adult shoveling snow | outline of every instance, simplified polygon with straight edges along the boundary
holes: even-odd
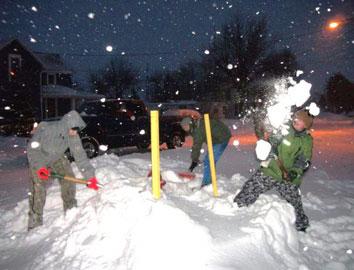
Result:
[[[29,210],[28,231],[43,224],[43,210],[46,198],[46,180],[48,180],[50,173],[48,168],[52,168],[56,172],[61,175],[66,175],[73,178],[74,176],[70,163],[65,154],[66,150],[70,150],[81,173],[85,179],[89,179],[90,183],[97,182],[93,167],[90,163],[82,146],[81,140],[78,134],[79,130],[87,126],[80,116],[76,111],[71,111],[63,116],[62,120],[50,122],[41,122],[35,130],[31,139],[27,147],[27,153],[31,174],[29,200]],[[76,188],[75,184],[69,181],[58,179],[61,186],[61,193],[64,211],[77,206],[77,202],[75,198]]]
[[[204,122],[200,119],[194,120],[189,117],[185,117],[181,122],[181,126],[184,130],[186,132],[190,133],[193,138],[193,144],[191,156],[192,162],[189,169],[192,172],[197,165],[199,161],[200,151],[204,142],[206,142],[206,135]],[[228,127],[221,121],[216,119],[212,119],[211,122],[213,148],[215,163],[220,159],[228,144],[228,142],[231,137],[231,133]],[[204,172],[203,177],[202,186],[209,185],[211,182],[210,167],[208,153],[204,160]]]

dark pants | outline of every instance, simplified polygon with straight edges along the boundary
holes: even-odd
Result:
[[[31,168],[30,186],[29,205],[29,211],[28,230],[32,229],[43,224],[43,209],[45,204],[46,198],[46,181],[41,180],[38,178],[36,170]],[[59,179],[59,181],[61,188],[61,196],[63,201],[63,205],[64,211],[77,206],[77,202],[75,198],[76,191],[76,187],[74,183],[67,181]],[[74,177],[74,173],[73,172],[69,161],[64,157],[54,163],[51,167],[53,171],[59,174]]]
[[[258,199],[259,195],[273,188],[280,194],[280,196],[293,206],[295,210],[296,220],[295,225],[297,230],[305,230],[309,226],[309,222],[308,218],[305,214],[303,208],[299,187],[290,183],[276,180],[269,176],[266,176],[261,173],[261,171],[257,171],[243,186],[241,191],[237,194],[234,200],[238,205],[239,207],[246,206],[254,203]]]

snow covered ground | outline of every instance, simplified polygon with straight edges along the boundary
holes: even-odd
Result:
[[[234,146],[232,141],[217,166],[219,197],[214,199],[211,187],[196,191],[191,189],[200,181],[202,174],[201,166],[196,169],[198,179],[193,182],[178,178],[174,172],[187,170],[190,162],[190,139],[182,149],[161,151],[162,176],[167,182],[160,200],[156,201],[152,198],[150,180],[146,176],[150,168],[150,153],[135,153],[119,156],[112,154],[101,156],[92,160],[98,178],[106,187],[97,192],[78,185],[77,198],[80,206],[63,214],[59,187],[55,180],[48,188],[43,226],[27,233],[27,185],[28,177],[25,152],[25,140],[18,138],[0,138],[0,269],[205,269],[300,269],[354,269],[354,175],[352,168],[354,161],[354,126],[352,118],[325,114],[316,120],[314,128],[315,147],[312,167],[305,176],[302,188],[304,208],[310,219],[310,227],[307,233],[297,232],[293,225],[295,218],[292,207],[280,199],[276,193],[271,192],[261,196],[255,204],[248,208],[239,208],[232,203],[234,196],[257,166],[254,149],[256,140],[251,126],[235,120],[226,120],[234,134],[233,140],[239,140],[239,146]]]

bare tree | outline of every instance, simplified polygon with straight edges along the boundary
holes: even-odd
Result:
[[[97,93],[106,95],[107,97],[116,98],[124,97],[126,95],[131,95],[135,92],[135,88],[138,82],[138,71],[128,62],[124,60],[118,58],[114,58],[101,70],[96,73],[92,73],[90,76],[91,88]]]

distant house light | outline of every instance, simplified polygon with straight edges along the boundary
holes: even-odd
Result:
[[[17,54],[9,54],[8,59],[8,67],[9,81],[10,81],[14,80],[17,74],[21,71],[22,65],[22,59],[21,55]]]

